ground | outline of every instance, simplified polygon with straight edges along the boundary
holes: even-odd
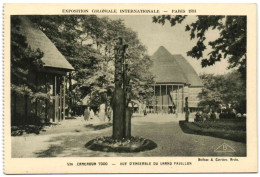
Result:
[[[179,119],[172,115],[158,115],[136,116],[132,118],[132,136],[138,136],[152,140],[157,144],[157,148],[149,151],[134,153],[125,153],[103,152],[89,150],[84,147],[87,142],[99,136],[108,136],[112,134],[112,122],[99,122],[98,120],[84,121],[83,117],[78,117],[74,119],[65,120],[58,125],[50,127],[46,127],[45,130],[38,135],[32,134],[26,134],[22,136],[18,136],[12,137],[12,157],[16,158],[31,157],[95,157],[99,156],[103,157],[110,156],[177,156],[246,156],[246,144],[244,143],[207,136],[190,134],[184,133],[179,125]],[[222,146],[223,142],[234,150],[231,152],[219,152],[217,149]]]

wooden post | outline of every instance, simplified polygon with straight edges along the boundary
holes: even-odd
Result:
[[[59,109],[60,105],[60,98],[59,91],[60,93],[59,88],[60,88],[59,85],[60,87],[59,80],[59,76],[56,77],[57,81],[56,79],[57,83],[56,81],[56,92],[57,90],[56,96],[56,100],[57,114],[57,120],[59,123],[60,119],[60,107]]]
[[[177,100],[178,100],[177,102],[178,114],[180,110],[179,105],[179,85],[178,83],[177,92]]]
[[[154,114],[156,107],[155,108],[156,105],[156,98],[155,87],[155,83],[154,85],[154,98],[152,99],[154,99],[153,112]]]
[[[166,88],[167,102],[167,109],[168,115],[170,113],[169,110],[169,99],[170,99],[167,88],[169,86],[167,85],[166,84]]]
[[[62,79],[60,75],[59,80],[59,121],[63,120],[62,119]]]
[[[174,98],[172,96],[172,112],[173,110]],[[173,85],[171,85],[171,92],[173,95]]]
[[[45,102],[45,123],[49,122],[48,121],[48,101],[46,97]],[[47,95],[48,91],[47,76],[47,74],[44,75],[45,83],[45,92]]]
[[[69,118],[71,116],[72,102],[72,82],[71,71],[69,74],[69,103],[68,108],[69,106],[68,113]]]
[[[16,94],[17,93],[13,92],[14,96],[14,115],[11,116],[13,119],[11,123],[12,123],[16,122],[15,118],[16,120],[17,118],[16,113],[17,115],[16,110]],[[14,122],[13,122],[13,121],[14,121]]]
[[[38,105],[38,100],[36,97],[35,104],[35,117],[37,120],[38,113],[37,115]],[[38,72],[36,72],[35,75],[35,79],[36,93],[38,90]],[[35,119],[34,118],[34,120],[35,120]]]
[[[177,96],[177,90],[176,88],[175,98],[176,102],[175,104],[176,110],[175,108],[176,114],[177,116],[178,113],[178,105],[177,101],[178,103]]]
[[[161,85],[160,85],[160,97],[162,97],[162,95],[161,95]],[[162,112],[162,103],[161,103],[161,112]],[[161,98],[162,99],[162,98]],[[162,101],[163,101],[163,100]]]
[[[182,86],[182,113],[184,113],[184,83]]]
[[[65,104],[66,89],[66,78],[67,77],[63,76],[63,83],[64,81],[63,88],[63,120],[65,120],[65,106],[66,102]]]
[[[27,101],[28,95],[24,95],[25,106],[24,109],[25,109],[24,112],[25,110],[24,114],[25,112],[24,118],[25,118],[23,122],[23,124],[25,124],[29,123],[28,120],[28,102]]]
[[[158,115],[158,102],[157,95],[155,96],[155,100],[156,104],[155,102],[156,106],[156,109],[155,110]],[[155,88],[156,90],[156,86],[155,84]]]
[[[114,49],[115,57],[115,88],[112,100],[113,118],[113,138],[117,139],[121,139],[126,137],[126,131],[127,133],[126,126],[126,117],[127,119],[126,112],[126,92],[125,94],[126,88],[126,72],[125,63],[126,65],[125,58],[125,52],[127,47],[128,46],[123,44],[123,39],[118,37],[118,41]]]
[[[189,122],[189,112],[188,101],[188,97],[186,97],[185,100],[185,121],[188,122]]]
[[[57,116],[56,114],[57,120],[58,123],[60,120],[60,109],[59,108],[60,104],[60,100],[59,97],[60,99],[59,90],[59,84],[60,86],[59,81],[59,76],[56,76],[56,99],[55,97],[56,101],[56,108],[57,114],[56,112]]]
[[[56,107],[57,104],[56,99],[57,85],[57,77],[55,74],[54,77],[53,91],[54,101],[53,99],[54,113],[53,121],[54,123],[57,119],[57,105]]]
[[[163,96],[164,96],[162,92],[162,113],[164,113],[164,103]]]
[[[155,83],[154,85],[154,97],[155,95]]]
[[[127,137],[128,133],[132,133],[127,130],[130,128],[128,122],[129,124],[129,120],[126,119],[128,119],[127,114],[127,110],[125,109],[128,109],[127,100],[127,70],[126,72],[127,68],[127,66],[124,55],[122,58],[123,58],[122,65],[123,63],[123,86],[122,84],[123,89],[123,93],[124,107],[123,112],[124,110],[123,123],[124,138],[130,138],[131,135]]]
[[[123,89],[117,86],[116,85],[112,101],[113,115],[113,136],[115,139],[119,139],[124,138],[124,130],[125,130],[124,126],[124,122],[123,117],[124,119],[124,112],[123,110],[125,107],[123,96],[124,97]]]
[[[153,85],[153,98],[154,102],[152,101],[153,106],[152,104],[153,107],[153,112],[155,110],[154,107],[155,109],[155,104],[156,100],[155,95],[155,85]],[[152,111],[151,110],[151,112],[152,112]]]

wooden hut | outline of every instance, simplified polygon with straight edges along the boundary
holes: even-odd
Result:
[[[181,55],[172,55],[165,47],[161,46],[152,56],[153,63],[152,72],[155,76],[154,93],[154,98],[152,102],[148,107],[152,112],[156,112],[173,113],[173,112],[180,113],[184,113],[185,102],[185,97],[188,97],[189,103],[189,108],[191,112],[197,110],[199,100],[198,95],[203,85],[198,75],[194,69],[186,59]]]
[[[74,69],[71,65],[46,35],[25,16],[19,16],[21,21],[20,28],[21,33],[25,36],[30,47],[35,50],[39,48],[44,54],[41,59],[43,63],[43,68],[39,69],[34,74],[30,76],[30,80],[36,84],[40,92],[47,93],[50,97],[50,102],[42,100],[37,100],[32,104],[30,99],[14,94],[11,95],[11,108],[12,124],[32,124],[39,121],[42,122],[51,121],[55,122],[65,119],[65,115],[66,101],[65,103],[67,86],[66,77],[67,74]]]

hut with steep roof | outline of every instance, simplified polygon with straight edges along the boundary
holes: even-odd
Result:
[[[12,123],[17,124],[25,123],[29,124],[34,123],[37,117],[41,122],[51,121],[56,122],[65,119],[65,109],[66,105],[65,100],[67,87],[66,86],[66,74],[74,69],[72,66],[60,52],[47,36],[34,24],[25,16],[18,16],[21,22],[19,27],[21,32],[26,38],[28,45],[34,50],[40,49],[44,54],[41,59],[43,63],[43,67],[37,70],[36,74],[30,76],[30,80],[36,84],[40,91],[44,93],[48,93],[51,99],[50,104],[44,101],[38,100],[32,106],[30,100],[20,97],[12,93],[12,108],[11,106],[12,114]],[[17,120],[22,118],[26,120]]]
[[[153,66],[151,70],[155,77],[154,92],[154,98],[152,102],[148,106],[149,110],[154,110],[150,112],[179,113],[184,113],[185,102],[184,104],[185,97],[188,97],[189,108],[191,112],[197,110],[199,100],[198,95],[203,85],[198,75],[194,69],[186,59],[180,54],[176,55],[172,55],[165,47],[161,46],[152,56]]]

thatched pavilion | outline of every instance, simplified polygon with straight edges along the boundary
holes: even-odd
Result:
[[[152,72],[155,76],[154,93],[154,98],[152,102],[147,106],[151,111],[149,112],[159,112],[170,113],[174,112],[179,113],[183,113],[185,105],[185,97],[188,97],[189,103],[189,108],[191,112],[197,110],[199,100],[198,95],[203,85],[198,75],[194,69],[186,59],[181,55],[172,55],[165,47],[161,46],[152,56],[153,63]]]
[[[50,102],[39,100],[32,104],[28,98],[14,94],[12,94],[11,106],[12,116],[12,124],[28,124],[35,123],[35,121],[39,121],[43,122],[50,121],[59,121],[65,119],[65,109],[66,105],[65,100],[67,87],[66,78],[67,73],[74,69],[71,65],[46,35],[25,16],[19,16],[21,21],[20,28],[21,33],[25,36],[30,47],[34,50],[40,49],[44,54],[41,60],[43,61],[43,68],[39,69],[36,73],[30,76],[30,80],[35,83],[41,92],[50,94]]]

